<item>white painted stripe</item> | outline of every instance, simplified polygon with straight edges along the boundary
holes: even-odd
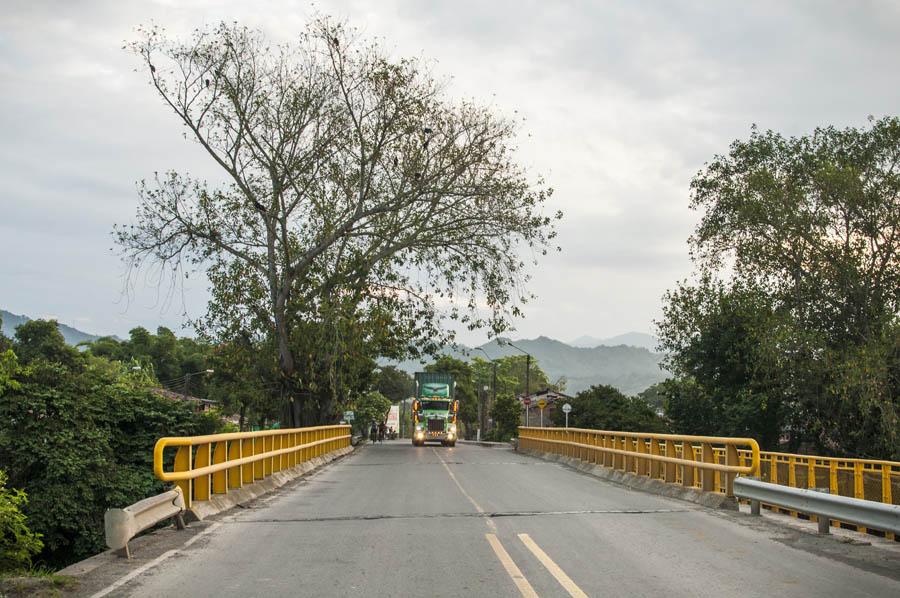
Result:
[[[149,569],[155,567],[180,551],[190,546],[200,538],[210,533],[219,527],[222,523],[214,523],[206,529],[190,538],[181,547],[167,551],[155,559],[139,567],[107,587],[92,595],[90,598],[100,598],[123,586]]]
[[[530,598],[537,598],[538,595],[512,559],[495,534],[484,534],[493,550],[510,577],[519,590],[523,597]]]
[[[577,585],[537,544],[527,533],[521,533],[517,535],[525,545],[573,598],[587,598],[587,596]]]
[[[458,480],[453,472],[437,450],[434,447],[433,450],[452,480],[466,499],[471,503],[479,514],[485,514],[485,510],[471,497]],[[496,534],[497,530],[495,523],[490,518],[486,518],[485,521],[487,525]]]

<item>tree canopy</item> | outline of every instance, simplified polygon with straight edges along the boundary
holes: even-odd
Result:
[[[338,387],[319,384],[344,367],[339,357],[348,353],[345,343],[398,356],[433,351],[452,334],[442,323],[452,318],[471,328],[486,327],[499,334],[530,297],[526,286],[530,262],[551,248],[557,214],[545,215],[543,208],[552,191],[541,181],[531,179],[513,157],[517,123],[472,102],[453,102],[422,59],[392,59],[384,49],[343,24],[324,18],[313,21],[292,44],[271,45],[260,32],[229,23],[198,31],[188,40],[167,39],[158,28],[142,29],[140,39],[127,46],[141,61],[153,89],[219,168],[226,182],[216,187],[181,172],[159,174],[141,184],[141,204],[134,225],[117,228],[116,239],[128,264],[135,270],[145,265],[184,276],[201,267],[210,275],[213,296],[208,314],[196,324],[212,336],[229,337],[243,331],[258,339],[272,339],[286,399],[296,398],[297,409],[285,414],[289,423],[331,418],[342,395]],[[315,327],[320,341],[314,358],[300,340],[305,326]],[[332,374],[315,381],[309,377],[318,358]]]
[[[900,238],[900,118],[873,120],[865,128],[819,128],[810,136],[791,138],[754,129],[748,140],[735,140],[726,156],[716,156],[692,181],[692,206],[703,214],[690,243],[698,274],[694,281],[683,282],[666,295],[663,320],[659,323],[661,342],[676,380],[667,386],[667,410],[678,428],[690,425],[685,418],[703,404],[713,409],[704,432],[758,436],[765,448],[774,449],[784,442],[793,450],[804,445],[826,453],[848,456],[896,458],[900,455]]]

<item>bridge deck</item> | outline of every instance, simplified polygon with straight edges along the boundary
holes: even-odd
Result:
[[[221,518],[218,525],[190,547],[139,576],[109,595],[160,596],[520,596],[531,591],[540,596],[879,596],[900,595],[899,560],[873,565],[856,553],[870,547],[844,546],[829,538],[818,538],[736,514],[727,514],[615,486],[555,464],[504,450],[471,446],[414,448],[404,441],[368,447],[269,497]]]

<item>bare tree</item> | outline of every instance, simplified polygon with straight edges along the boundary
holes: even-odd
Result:
[[[547,217],[542,208],[552,191],[540,181],[530,181],[513,156],[516,124],[470,102],[450,102],[421,60],[391,60],[377,44],[367,43],[344,25],[319,18],[293,44],[270,46],[261,33],[232,24],[195,32],[189,41],[169,40],[159,29],[141,29],[140,39],[127,47],[140,57],[154,89],[227,177],[227,183],[214,187],[175,171],[140,185],[141,202],[135,225],[117,227],[115,235],[127,262],[135,269],[148,262],[180,274],[182,270],[218,264],[219,285],[232,290],[217,297],[220,302],[235,302],[276,342],[282,376],[291,381],[298,366],[290,341],[292,322],[339,297],[343,301],[388,301],[398,309],[424,319],[457,318],[471,327],[490,326],[495,333],[504,330],[530,296],[525,288],[528,264],[549,249],[560,213]]]

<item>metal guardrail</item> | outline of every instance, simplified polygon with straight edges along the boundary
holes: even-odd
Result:
[[[351,445],[350,425],[335,425],[303,428],[282,429],[188,437],[168,437],[158,440],[154,449],[154,473],[158,479],[175,483],[182,490],[186,507],[191,508],[192,502],[209,500],[214,494],[227,494],[228,490],[239,488],[312,459]],[[171,471],[165,471],[167,448],[176,448]]]
[[[762,451],[760,455],[760,469],[757,475],[761,480],[776,484],[808,489],[827,488],[830,494],[896,505],[900,505],[900,462],[880,460],[833,457]],[[766,507],[778,511],[784,511],[793,516],[799,516],[797,511],[767,504]],[[738,451],[741,464],[747,464],[751,458],[747,451]],[[864,526],[850,524],[862,533],[868,532]],[[896,540],[896,534],[888,532],[885,537]],[[849,524],[845,522],[836,521],[834,525]]]
[[[752,475],[759,471],[760,453],[758,443],[750,438],[716,437],[594,430],[573,428],[551,428],[519,427],[519,448],[559,454],[622,471],[689,487],[697,487],[703,491],[723,493],[727,496],[733,496],[733,481],[738,474]],[[749,463],[740,463],[739,446],[750,454]]]
[[[185,509],[184,497],[181,488],[176,487],[172,490],[140,501],[123,509],[116,508],[107,510],[104,518],[106,543],[108,547],[114,549],[121,555],[131,559],[128,543],[139,533],[167,519],[174,519],[178,529],[184,529],[185,525],[182,515]]]
[[[818,517],[819,533],[828,533],[830,520],[837,520],[894,534],[900,533],[900,506],[835,495],[822,491],[794,488],[766,482],[751,478],[739,477],[734,481],[734,492],[737,497],[751,500],[751,512],[755,515],[760,515],[760,503],[780,506],[790,510]]]

